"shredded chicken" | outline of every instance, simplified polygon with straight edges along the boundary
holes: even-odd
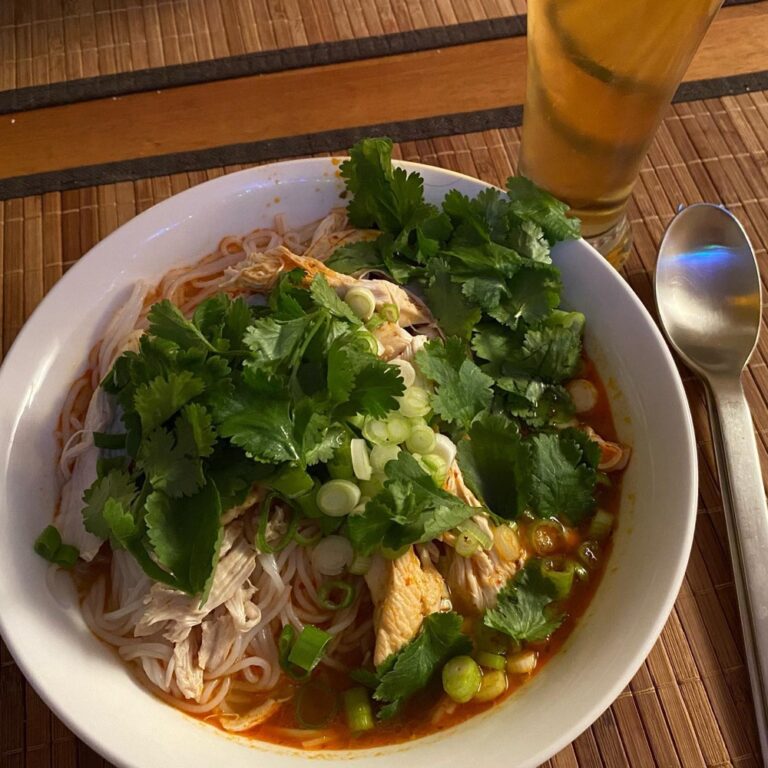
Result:
[[[217,564],[211,590],[205,604],[201,607],[197,598],[158,583],[153,584],[147,599],[144,613],[134,630],[134,635],[138,637],[151,635],[162,629],[164,637],[173,642],[177,643],[188,635],[191,628],[199,625],[210,612],[224,603],[235,621],[242,616],[247,623],[257,624],[259,620],[248,605],[254,592],[243,588],[244,583],[248,580],[256,565],[256,553],[246,538],[240,538],[221,558]],[[238,599],[244,604],[236,608],[232,601]]]
[[[386,361],[391,360],[402,355],[405,350],[410,347],[414,337],[405,329],[394,323],[384,323],[373,330],[373,334],[380,345],[380,352],[379,357]]]
[[[374,656],[374,664],[379,665],[392,654],[397,652],[416,636],[425,617],[429,614],[451,608],[445,583],[427,554],[421,561],[411,547],[407,552],[395,560],[388,560],[380,555],[375,556],[365,577],[374,603],[374,626],[376,637]]]
[[[498,593],[518,570],[522,561],[523,552],[521,547],[514,558],[508,556],[507,547],[502,549],[494,539],[494,544],[487,550],[481,548],[469,557],[462,557],[450,546],[442,563],[442,568],[454,605],[462,614],[481,614],[486,610],[495,606]],[[505,535],[514,536],[512,529],[508,527]]]
[[[482,507],[483,505],[466,485],[464,481],[463,476],[455,461],[449,469],[447,477],[443,487],[447,491],[456,496],[470,506],[475,507]]]
[[[324,234],[311,243],[307,250],[304,252],[303,256],[325,262],[333,253],[339,247],[351,245],[358,242],[371,241],[377,239],[381,233],[376,230],[347,229],[343,231],[337,231]]]
[[[323,274],[342,299],[348,290],[354,287],[365,287],[373,293],[378,311],[386,303],[397,305],[400,314],[398,322],[401,327],[434,324],[434,320],[427,308],[402,288],[395,284],[385,280],[360,279],[339,273],[327,267],[320,261],[314,258],[296,255],[283,245],[261,253],[251,254],[243,261],[229,270],[229,282],[238,284],[258,292],[267,293],[273,289],[278,277],[282,272],[294,269],[303,269],[306,273],[306,280],[310,281],[318,274]]]
[[[209,618],[201,623],[201,643],[198,655],[198,663],[202,670],[214,669],[221,664],[236,638],[235,626],[231,615],[226,613],[215,618]]]
[[[203,670],[199,663],[198,656],[198,645],[196,633],[190,633],[174,646],[174,658],[175,662],[174,671],[175,680],[179,690],[185,698],[199,701],[203,690]]]

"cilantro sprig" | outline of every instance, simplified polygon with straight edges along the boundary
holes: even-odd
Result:
[[[385,417],[405,390],[397,369],[378,359],[363,334],[360,321],[320,274],[306,286],[303,273],[282,275],[266,307],[254,307],[220,294],[205,300],[188,319],[168,300],[151,307],[148,332],[142,336],[138,351],[122,354],[102,385],[120,404],[125,437],[113,442],[121,454],[101,463],[101,473],[84,495],[83,523],[88,531],[131,553],[150,577],[204,599],[219,555],[222,513],[242,502],[255,481],[284,492],[314,488],[314,472],[326,477],[324,467],[345,440],[347,418],[364,416]],[[48,533],[46,556],[62,560],[70,556]]]

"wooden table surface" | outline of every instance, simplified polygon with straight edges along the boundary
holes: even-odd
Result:
[[[4,352],[30,312],[65,269],[98,239],[152,203],[190,185],[255,162],[343,149],[360,136],[383,131],[401,140],[399,155],[459,169],[497,183],[514,168],[525,82],[525,0],[85,0],[11,0],[0,4],[0,311]],[[700,389],[687,377],[703,468],[697,542],[683,593],[659,645],[620,700],[583,736],[550,762],[552,766],[634,766],[759,765],[711,444]],[[656,245],[677,201],[723,200],[745,219],[763,265],[768,237],[768,0],[730,2],[720,11],[689,70],[645,166],[630,209],[636,246],[624,275],[647,304]],[[104,762],[67,731],[26,684],[4,646],[0,646],[0,766],[101,766]],[[768,462],[768,380],[764,339],[745,382],[758,425],[762,459]]]

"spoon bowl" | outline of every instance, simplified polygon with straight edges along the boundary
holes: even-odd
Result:
[[[757,342],[761,313],[761,283],[754,251],[740,222],[724,207],[701,203],[684,208],[673,220],[662,241],[656,273],[656,297],[661,321],[672,345],[688,366],[701,375],[739,374],[751,355]]]

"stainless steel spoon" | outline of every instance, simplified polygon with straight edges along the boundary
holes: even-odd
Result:
[[[742,387],[741,374],[756,345],[761,321],[761,283],[755,253],[740,222],[725,208],[709,204],[698,204],[682,209],[669,225],[661,244],[655,278],[655,295],[661,323],[670,343],[690,369],[705,379],[718,469],[720,475],[732,562],[763,760],[768,766],[768,511],[751,416]]]

